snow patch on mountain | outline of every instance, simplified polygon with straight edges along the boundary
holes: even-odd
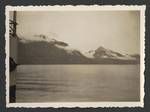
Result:
[[[95,51],[93,50],[87,52],[83,52],[84,56],[86,56],[88,58],[94,58]]]
[[[25,37],[20,38],[20,41],[24,43],[32,42],[35,41],[35,42],[38,41],[53,42],[55,42],[57,41],[53,38],[51,38],[45,35],[41,34],[37,35],[33,35],[29,37],[31,38],[23,38]]]
[[[73,55],[73,51],[76,49],[74,49],[69,46],[63,46],[56,44],[55,45],[56,47],[64,50],[69,54]]]
[[[123,54],[113,51],[109,49],[103,48],[105,47],[100,46],[98,49],[90,51],[86,53],[86,56],[92,58],[99,58],[103,59],[101,58],[106,59],[113,59],[128,60],[136,60],[136,58],[131,56],[127,54]]]

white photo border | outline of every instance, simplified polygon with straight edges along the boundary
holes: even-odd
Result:
[[[144,5],[129,5],[131,6],[125,5],[117,5],[113,6],[109,5],[100,6],[96,5],[91,5],[87,6],[81,5],[76,6],[66,5],[62,6],[57,5],[53,6],[6,6],[5,9],[5,18],[6,16],[5,25],[6,30],[5,37],[6,42],[5,51],[6,55],[5,64],[6,62],[5,66],[6,70],[5,69],[6,81],[6,107],[18,107],[35,108],[39,107],[44,108],[51,107],[56,108],[65,107],[69,108],[76,107],[84,108],[93,107],[95,108],[100,107],[144,107],[144,79],[145,61],[145,18],[145,12],[146,6]],[[138,102],[53,102],[35,103],[10,103],[9,100],[9,11],[92,11],[90,10],[95,11],[121,11],[140,11],[140,101]]]

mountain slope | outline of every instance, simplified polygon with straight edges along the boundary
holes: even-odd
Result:
[[[140,62],[140,56],[136,54],[137,55],[130,55],[126,54],[126,55],[113,51],[109,49],[104,48],[104,47],[101,46],[95,50],[92,50],[87,53],[85,53],[86,56],[94,60],[94,63],[107,64],[136,64]]]
[[[70,48],[70,47],[67,43],[60,41],[54,40],[56,39],[49,38],[43,35],[35,35],[35,39],[33,40],[25,39],[21,39],[19,40],[18,49],[19,47],[18,55],[19,61],[18,59],[19,64],[135,64],[139,63],[139,55],[131,55],[133,56],[128,55],[124,55],[120,53],[107,49],[103,47],[100,47],[95,50],[90,51],[87,53],[82,53],[79,51],[75,49]]]
[[[83,63],[87,62],[87,58],[78,51],[73,49],[69,49],[69,47],[67,43],[59,41],[57,41],[53,39],[52,41],[40,40],[36,41],[22,40],[19,41],[19,53],[18,51],[19,64],[57,64],[62,63],[60,64],[71,63]]]
[[[125,55],[111,50],[109,49],[107,49],[101,46],[102,47],[100,47],[97,49],[96,49],[94,54],[93,54],[95,58],[105,58],[116,59],[129,60],[136,60],[136,58],[129,55]]]

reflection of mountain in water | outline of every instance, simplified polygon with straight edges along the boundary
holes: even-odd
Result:
[[[112,51],[113,50],[105,49],[104,47],[100,47],[97,49],[86,53],[82,53],[79,51],[75,49],[71,49],[67,43],[53,39],[47,38],[46,36],[42,35],[35,35],[36,39],[36,40],[33,41],[33,40],[20,39],[19,42],[19,46],[18,44],[19,49],[18,56],[19,60],[19,64],[89,64],[87,63],[96,64],[134,64],[139,63],[139,55],[124,55],[120,53]]]

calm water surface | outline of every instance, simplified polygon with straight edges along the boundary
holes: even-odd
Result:
[[[16,102],[52,102],[83,101],[93,102],[94,101],[139,101],[140,91],[140,78],[139,65],[19,65],[16,71]]]

